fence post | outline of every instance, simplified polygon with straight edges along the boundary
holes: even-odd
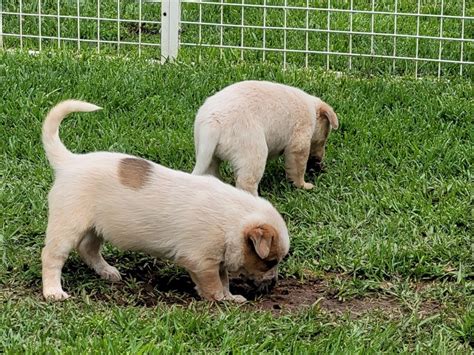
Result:
[[[164,62],[167,60],[173,61],[177,56],[179,47],[179,32],[181,9],[181,0],[162,0],[161,9],[161,61]]]
[[[4,1],[0,0],[0,49],[3,49],[3,2]]]

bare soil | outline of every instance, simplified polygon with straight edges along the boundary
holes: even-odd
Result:
[[[271,293],[258,300],[255,304],[256,308],[264,310],[270,310],[275,313],[288,312],[294,312],[310,306],[316,306],[328,313],[342,314],[347,313],[353,316],[359,316],[372,311],[379,311],[394,316],[400,316],[407,311],[394,297],[380,294],[372,294],[362,297],[355,297],[348,299],[341,299],[336,296],[334,290],[330,288],[325,280],[311,280],[299,281],[291,278],[283,280],[275,287]],[[425,302],[419,311],[420,315],[434,313],[438,310],[439,305],[432,302]]]
[[[351,316],[356,317],[372,311],[379,311],[391,316],[401,316],[408,311],[395,297],[377,293],[369,294],[363,297],[355,297],[342,300],[337,295],[338,291],[331,287],[327,279],[307,279],[303,281],[291,277],[284,279],[280,279],[275,287],[266,294],[256,293],[254,289],[239,279],[231,280],[230,288],[233,294],[240,294],[246,297],[249,301],[244,307],[249,310],[262,311],[270,311],[275,314],[280,314],[296,312],[314,306],[328,313],[339,314],[347,313]],[[120,303],[124,301],[124,296],[133,290],[128,290],[127,281],[129,277],[141,282],[141,293],[133,300],[133,304],[151,307],[160,303],[186,305],[200,299],[189,276],[184,273],[166,275],[158,275],[154,273],[137,274],[135,270],[131,274],[124,275],[124,282],[113,286],[111,294],[97,293],[93,297],[99,299],[114,301]],[[432,314],[439,311],[439,303],[427,301],[418,310],[420,316]],[[119,299],[117,293],[121,294]]]

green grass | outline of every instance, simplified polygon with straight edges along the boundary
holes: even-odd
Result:
[[[0,350],[8,353],[93,352],[213,352],[376,353],[381,352],[470,353],[474,342],[473,193],[472,186],[474,95],[472,81],[457,77],[449,81],[392,77],[339,76],[317,70],[281,69],[281,65],[217,62],[192,64],[190,59],[178,64],[152,65],[143,60],[110,59],[88,55],[46,54],[35,57],[19,53],[0,53],[0,162],[2,215],[0,237]],[[160,269],[151,257],[106,247],[105,257],[128,275],[122,285],[112,286],[99,279],[74,254],[69,259],[63,274],[65,288],[74,298],[59,304],[44,303],[40,293],[40,255],[47,219],[47,194],[53,179],[40,142],[41,123],[48,109],[63,98],[82,98],[104,107],[101,113],[73,115],[63,123],[61,135],[67,146],[74,152],[105,150],[132,153],[176,169],[191,171],[194,161],[192,130],[194,115],[205,98],[228,84],[245,79],[267,79],[298,86],[330,103],[339,115],[341,127],[330,136],[327,149],[327,172],[316,179],[313,192],[297,190],[285,181],[282,160],[269,163],[261,187],[262,194],[275,205],[287,221],[291,236],[291,255],[281,268],[282,277],[295,276],[302,279],[330,277],[330,295],[347,301],[367,297],[390,297],[404,308],[403,315],[374,311],[358,316],[337,314],[317,306],[282,316],[232,305],[210,305],[197,301],[184,305],[158,302],[154,307],[140,303],[147,292],[153,297],[165,296],[159,287],[150,290],[139,274],[180,275],[184,271],[168,266]],[[437,305],[428,315],[421,311],[427,303]],[[227,167],[224,172],[225,181],[233,182]]]
[[[348,12],[331,11],[329,28],[333,31],[346,31],[328,35],[328,11],[286,10],[287,31],[281,30],[285,22],[284,0],[267,0],[268,9],[248,6],[244,9],[234,4],[241,4],[241,0],[225,0],[229,5],[221,7],[216,0],[214,4],[182,3],[181,42],[216,46],[217,45],[257,48],[265,47],[268,51],[231,49],[205,48],[182,46],[180,52],[183,57],[206,61],[219,56],[225,61],[235,63],[244,60],[281,63],[285,60],[289,66],[317,68],[321,67],[341,71],[348,71],[350,61],[351,71],[369,73],[388,73],[400,75],[437,75],[439,68],[442,75],[458,75],[461,71],[458,63],[442,63],[438,69],[438,63],[427,61],[416,62],[412,60],[355,57],[351,59],[345,55],[308,54],[290,51],[309,51],[369,54],[416,58],[439,59],[440,41],[432,37],[458,38],[474,39],[474,24],[472,20],[464,20],[464,35],[462,19],[453,18],[441,19],[422,15],[431,15],[462,16],[463,0],[446,0],[441,10],[441,1],[421,1],[419,23],[416,16],[361,13],[354,13],[352,17],[352,29],[356,34],[349,35],[351,17]],[[107,41],[138,42],[141,37],[140,53],[147,58],[160,58],[160,48],[150,44],[161,44],[160,23],[144,23],[139,36],[140,1],[122,0],[119,11],[116,0],[101,0],[99,9],[102,20],[97,23],[98,10],[96,1],[80,1],[80,14],[86,18],[77,21],[77,1],[60,1],[60,15],[69,17],[60,18],[58,31],[57,0],[41,0],[41,7],[38,0],[23,1],[22,11],[26,14],[21,21],[20,16],[11,13],[19,13],[20,7],[18,0],[3,0],[3,31],[8,34],[18,34],[22,31],[27,37],[40,35],[47,38],[41,41],[41,49],[56,48],[78,49],[77,38],[81,39],[81,49],[90,48],[95,50],[100,39],[100,52],[126,55],[138,54],[138,45],[106,43]],[[461,41],[442,40],[441,59],[460,61],[463,50],[463,60],[474,62],[474,43],[465,41],[462,48]],[[40,49],[39,38],[20,38],[6,35],[4,39],[4,47],[11,48]],[[143,1],[141,11],[143,21],[161,21],[160,2]],[[310,7],[350,10],[350,0],[323,0],[310,3]],[[417,2],[412,0],[398,0],[397,12],[412,14],[417,13]],[[374,11],[393,13],[395,9],[394,0],[377,0],[375,4]],[[372,11],[371,1],[354,0],[353,10]],[[288,0],[287,5],[295,7],[306,7],[306,0]],[[465,16],[474,16],[474,6],[472,2],[466,1]],[[393,33],[415,36],[418,26],[420,35],[428,38],[399,37],[394,41]],[[472,64],[463,68],[463,74],[472,77],[474,73]],[[263,0],[245,0],[246,5],[263,5]],[[242,29],[238,28],[242,23],[242,10],[245,25],[258,27]],[[306,23],[308,28],[319,32],[308,32],[297,30],[306,28]],[[202,22],[210,25],[196,26],[201,16]],[[371,36],[366,33],[372,33],[372,21],[374,33],[387,34]],[[117,16],[128,21],[117,24]],[[280,50],[286,47],[291,53],[285,54]],[[43,15],[40,20],[38,13],[40,9]],[[221,18],[226,27],[220,27]],[[267,30],[261,29],[266,24]],[[63,40],[57,41],[59,35]]]

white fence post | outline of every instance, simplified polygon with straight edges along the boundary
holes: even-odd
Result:
[[[161,11],[161,61],[164,62],[167,60],[173,61],[177,56],[179,47],[179,33],[181,9],[181,0],[162,0]]]
[[[3,49],[3,1],[0,0],[0,49]]]

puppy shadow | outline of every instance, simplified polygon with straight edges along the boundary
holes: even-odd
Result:
[[[258,189],[258,193],[260,197],[267,193],[278,196],[286,194],[292,186],[286,176],[284,165],[284,161],[282,157],[280,157],[277,159],[267,161],[264,174],[259,184]]]
[[[114,257],[105,255],[106,260],[112,265],[117,267],[122,277],[120,282],[113,283],[103,280],[76,256],[69,258],[63,269],[64,289],[74,295],[83,294],[94,300],[111,302],[121,305],[127,305],[153,307],[160,303],[186,305],[194,301],[201,300],[189,275],[185,270],[172,264],[139,254],[129,253]],[[230,289],[233,294],[241,294],[249,300],[254,300],[266,294],[268,290],[262,291],[256,290],[244,281],[240,279],[230,279]]]
[[[286,176],[284,161],[283,157],[279,157],[278,159],[268,161],[266,167],[265,172],[259,185],[259,196],[262,196],[267,193],[270,193],[275,196],[282,196],[296,189],[291,182]],[[327,171],[326,170],[322,162],[314,158],[310,157],[307,163],[305,175],[305,181],[312,183]]]

